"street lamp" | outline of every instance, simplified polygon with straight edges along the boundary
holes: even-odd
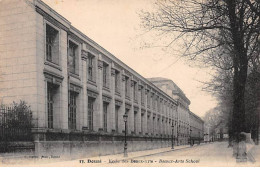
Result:
[[[127,151],[127,147],[126,134],[127,128],[126,130],[127,126],[127,121],[128,115],[126,114],[124,114],[123,117],[125,124],[125,137],[124,150],[124,157],[128,157]]]
[[[190,129],[190,146],[193,146],[191,137],[192,129]]]
[[[177,132],[177,143],[179,147],[180,144],[179,140],[180,132],[180,123],[179,126],[176,127],[178,127]]]
[[[200,139],[201,141],[200,135],[200,131],[199,134],[199,146],[200,144]]]
[[[174,149],[174,145],[173,136],[174,124],[173,122],[171,126],[172,128],[172,148],[170,149]]]

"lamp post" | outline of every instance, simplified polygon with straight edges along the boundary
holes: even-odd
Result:
[[[177,125],[177,145],[179,146],[180,145],[179,141],[179,137],[180,133],[179,135],[180,131],[180,123],[178,127]]]
[[[174,149],[174,145],[173,136],[174,124],[173,122],[171,126],[172,128],[172,148],[170,149]]]
[[[199,134],[199,146],[200,144],[200,139],[201,141],[200,135],[200,131]]]
[[[125,136],[124,149],[124,157],[128,157],[127,150],[127,138],[126,134],[127,128],[127,121],[128,115],[126,114],[124,114],[123,117],[125,124]]]
[[[193,146],[191,137],[192,129],[190,127],[190,146]]]

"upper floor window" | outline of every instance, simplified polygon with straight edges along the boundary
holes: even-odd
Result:
[[[156,100],[153,94],[152,98],[152,102],[153,108],[155,111],[155,106]]]
[[[74,43],[71,41],[69,41],[69,53],[68,66],[71,73],[78,74],[78,66],[79,68],[78,59],[78,45]]]
[[[151,102],[150,94],[151,96],[150,92],[148,92],[147,97],[147,107],[150,108],[150,100]]]
[[[94,81],[94,55],[93,55],[89,53],[88,56],[88,79],[92,81]]]
[[[108,76],[109,78],[108,73],[108,64],[107,64],[103,62],[103,86],[105,87],[109,87],[109,81]]]
[[[59,31],[54,28],[48,24],[46,24],[46,60],[50,62],[54,63],[58,65],[59,63]]]
[[[119,93],[120,93],[120,72],[116,70],[115,71],[115,91]]]
[[[157,111],[160,112],[160,98],[157,98]]]
[[[125,77],[125,94],[128,98],[129,96],[129,91],[130,93],[129,89],[130,91],[129,86],[129,77]]]
[[[143,106],[144,104],[144,99],[145,91],[143,87],[141,89],[141,102]]]
[[[138,93],[137,88],[137,84],[138,83],[134,82],[134,87],[133,92],[134,90],[133,95],[134,95],[134,99],[137,103],[137,91]]]

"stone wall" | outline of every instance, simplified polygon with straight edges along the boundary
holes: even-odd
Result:
[[[118,134],[106,134],[102,133],[74,132],[67,133],[65,132],[52,132],[44,132],[41,137],[46,139],[45,141],[41,140],[35,143],[35,153],[38,157],[43,156],[58,156],[62,159],[73,159],[87,157],[92,157],[104,155],[117,154],[123,153],[124,149],[124,135]],[[157,138],[146,136],[141,137],[139,136],[129,135],[131,136],[127,136],[127,151],[130,152],[169,147],[171,146],[171,138]]]

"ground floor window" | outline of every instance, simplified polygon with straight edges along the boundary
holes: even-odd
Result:
[[[144,114],[142,112],[141,117],[141,134],[143,134],[144,130]]]
[[[54,124],[54,115],[56,111],[57,113],[57,105],[58,105],[57,101],[57,97],[56,94],[57,96],[58,85],[53,84],[51,83],[47,83],[47,110],[48,128],[53,128]]]
[[[137,134],[137,113],[138,112],[134,111],[134,133]]]
[[[129,118],[128,116],[128,121],[127,119],[125,130],[127,134],[128,132],[128,124]],[[128,112],[129,114],[129,109],[126,108],[125,110],[125,114],[128,115],[129,115]]]
[[[93,120],[94,106],[94,101],[96,100],[90,97],[88,97],[88,122],[89,130],[91,130],[92,132],[93,128]]]
[[[77,97],[77,93],[75,92],[70,91],[69,94],[69,107],[68,122],[69,129],[74,129],[75,131],[76,127],[76,122],[77,106],[77,100],[76,102]]]
[[[54,95],[53,88],[51,83],[48,83],[47,86],[47,104],[48,120],[48,128],[53,128],[53,120],[54,108],[53,104],[54,106]]]
[[[108,103],[104,102],[103,103],[103,128],[105,129],[103,129],[106,133],[107,131],[107,122],[108,108]]]
[[[115,108],[115,130],[117,133],[119,128],[118,127],[118,119],[119,111],[120,107],[116,105]]]

